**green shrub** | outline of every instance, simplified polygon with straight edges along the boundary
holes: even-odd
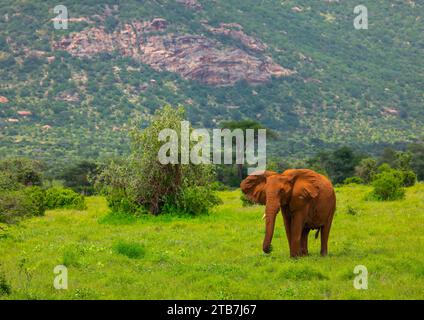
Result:
[[[210,188],[201,186],[194,186],[185,188],[175,197],[177,198],[171,197],[167,198],[163,211],[166,213],[188,214],[193,215],[204,214],[208,212],[211,208],[221,203],[221,199]]]
[[[379,174],[380,173],[387,172],[393,170],[391,166],[387,163],[384,163],[380,165],[377,170]]]
[[[384,163],[378,167],[378,172],[381,173],[390,172],[394,175],[401,181],[401,185],[404,187],[409,187],[415,185],[415,184],[417,180],[417,176],[413,170],[407,169],[398,168],[396,169],[391,168],[387,163]],[[402,166],[405,167],[406,165]]]
[[[386,201],[387,200],[394,200],[403,199],[405,195],[405,191],[402,185],[403,181],[402,173],[397,170],[392,169],[384,172],[377,174],[372,184],[374,188],[372,195],[378,200]]]
[[[226,191],[230,189],[228,186],[223,183],[219,181],[215,181],[210,184],[211,189],[215,191]]]
[[[10,172],[4,171],[0,171],[0,191],[13,190],[17,190],[22,188],[22,186]]]
[[[363,182],[363,181],[360,177],[356,176],[354,176],[352,177],[346,178],[343,183],[343,184],[347,185],[345,184],[362,184]]]
[[[36,209],[37,210],[32,213],[32,215],[40,216],[44,215],[45,209],[45,204],[46,200],[45,197],[46,193],[45,190],[40,187],[35,186],[33,187],[28,187],[22,190],[27,197],[29,197],[34,204]]]
[[[127,258],[136,259],[144,257],[145,253],[145,248],[143,245],[136,243],[120,241],[113,246],[113,250],[117,253],[129,257]]]
[[[28,188],[24,188],[20,190],[0,192],[0,222],[7,223],[13,223],[17,222],[23,218],[33,216],[39,216],[44,214],[44,200],[43,189],[36,187],[30,187]]]
[[[51,188],[46,190],[46,208],[49,209],[62,208],[71,209],[82,210],[86,209],[84,197],[80,194],[77,193],[70,189],[62,188]]]
[[[402,181],[402,185],[405,187],[409,187],[414,186],[417,180],[417,175],[412,170],[402,171],[403,178]]]
[[[121,193],[116,193],[112,194],[108,194],[106,197],[108,205],[112,212],[116,213],[129,214],[136,215],[136,216],[146,212],[145,209]]]

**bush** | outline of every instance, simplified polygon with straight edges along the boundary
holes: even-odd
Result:
[[[204,214],[208,212],[211,208],[221,203],[221,199],[210,189],[206,187],[201,186],[185,187],[176,197],[170,197],[166,200],[165,205],[163,211],[167,213],[188,214],[193,215]]]
[[[45,203],[47,209],[63,208],[70,209],[82,210],[86,209],[84,197],[80,194],[77,193],[70,189],[62,188],[51,188],[46,191],[46,199]]]
[[[11,173],[6,171],[0,171],[0,191],[4,191],[8,190],[12,191],[13,190],[17,190],[23,187],[21,186],[23,185],[19,184],[19,183]]]
[[[374,188],[373,195],[376,199],[384,201],[389,200],[394,200],[403,199],[405,195],[405,191],[402,185],[403,181],[402,178],[402,174],[400,171],[391,169],[393,170],[384,171],[376,176],[372,184]]]
[[[113,213],[133,214],[137,216],[143,213],[146,213],[146,210],[135,202],[130,199],[123,194],[118,193],[114,193],[106,196],[107,202],[109,207]]]
[[[356,176],[352,177],[350,177],[345,179],[343,183],[343,184],[347,185],[345,184],[362,184],[363,182],[363,181],[360,177]]]
[[[388,172],[392,170],[393,170],[391,166],[389,164],[385,163],[384,163],[380,165],[377,170],[378,172],[379,173]]]
[[[417,180],[417,176],[414,171],[405,169],[405,170],[391,168],[387,163],[383,163],[378,169],[378,172],[382,173],[386,172],[390,172],[393,174],[400,180],[403,187],[409,187],[415,185],[415,184]]]
[[[0,222],[7,223],[14,223],[20,220],[25,217],[34,216],[38,216],[44,214],[44,203],[43,199],[42,190],[25,188],[21,190],[10,191],[6,191],[0,192]]]
[[[212,183],[211,182],[210,186],[212,190],[217,191],[226,191],[230,189],[228,186],[223,183],[219,181],[216,181]]]
[[[417,175],[412,170],[402,171],[403,178],[402,181],[402,185],[405,187],[409,187],[414,186],[417,180]]]
[[[25,195],[32,201],[36,210],[32,212],[32,215],[40,216],[44,215],[45,209],[46,200],[45,197],[46,195],[45,190],[40,187],[35,186],[33,187],[29,187],[25,188],[22,190]]]

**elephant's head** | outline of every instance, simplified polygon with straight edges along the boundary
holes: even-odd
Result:
[[[243,180],[240,186],[243,193],[252,201],[259,204],[266,205],[265,215],[266,225],[266,233],[263,245],[263,251],[269,253],[274,230],[275,223],[275,219],[280,207],[284,206],[290,202],[293,197],[315,198],[318,194],[318,190],[315,184],[316,173],[310,170],[304,169],[290,169],[281,174],[271,171],[267,171],[257,172],[249,176]],[[295,184],[299,184],[299,188],[296,188],[296,194],[293,194]]]

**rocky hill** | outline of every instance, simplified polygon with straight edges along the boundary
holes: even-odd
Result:
[[[150,21],[133,21],[122,25],[121,29],[117,30],[112,33],[107,33],[104,26],[88,28],[80,32],[74,33],[53,44],[54,50],[68,51],[72,56],[93,58],[100,53],[111,53],[116,51],[123,56],[132,58],[151,67],[158,72],[165,71],[176,73],[184,79],[191,79],[207,85],[216,86],[232,86],[238,82],[244,80],[250,84],[263,84],[270,81],[272,76],[279,77],[293,75],[293,71],[286,69],[273,62],[271,56],[256,56],[235,47],[226,46],[203,35],[181,34],[167,33],[167,20],[160,18],[156,18]],[[266,47],[261,41],[245,34],[239,24],[234,31],[222,24],[220,28],[213,28],[205,25],[205,29],[217,34],[224,34],[239,41],[250,50],[260,53],[264,52]],[[90,21],[84,17],[84,21]]]
[[[63,1],[68,10],[68,30],[54,29],[57,16],[52,9],[58,4],[54,1],[20,1],[0,0],[0,156],[17,154],[57,161],[80,157],[101,157],[127,152],[127,130],[129,120],[150,114],[165,103],[186,105],[187,116],[195,126],[217,127],[220,121],[231,119],[254,119],[279,132],[281,138],[269,146],[272,153],[294,157],[309,155],[320,149],[348,145],[373,153],[387,145],[400,146],[423,138],[424,111],[423,106],[424,69],[423,2],[409,0],[355,1],[332,0],[240,1],[231,0],[73,1]],[[354,7],[359,4],[367,5],[369,12],[369,30],[357,30],[353,27]]]

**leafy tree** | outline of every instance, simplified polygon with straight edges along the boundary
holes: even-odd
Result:
[[[93,178],[97,173],[97,164],[92,161],[84,160],[79,162],[72,166],[65,168],[61,174],[59,175],[59,179],[64,180],[64,186],[68,187],[77,192],[89,195],[93,194],[94,190],[93,183]]]
[[[7,175],[11,179],[22,185],[27,186],[42,186],[42,170],[43,166],[41,162],[24,158],[8,158],[0,161],[0,172],[3,172],[3,175]]]
[[[158,159],[158,153],[163,144],[158,139],[159,133],[165,129],[175,130],[181,142],[181,123],[184,119],[184,109],[166,106],[156,111],[149,125],[143,129],[135,126],[131,132],[132,144],[132,151],[128,160],[122,160],[121,164],[114,162],[103,170],[98,177],[97,182],[108,196],[109,203],[114,211],[123,210],[128,210],[132,213],[142,212],[146,210],[155,215],[164,212],[172,212],[179,211],[187,213],[200,213],[195,207],[199,207],[203,212],[218,203],[218,199],[210,189],[214,174],[214,169],[212,165],[198,164],[180,164],[181,151],[178,147],[178,154],[179,164],[161,164]],[[208,202],[203,200],[207,194]]]
[[[17,180],[12,173],[11,173],[7,171],[0,171],[0,191],[11,190],[17,190],[23,187]]]
[[[402,185],[405,187],[409,187],[414,186],[417,180],[417,175],[411,170],[405,170],[407,171],[402,171]]]
[[[344,184],[362,184],[363,182],[363,181],[360,177],[356,176],[352,176],[354,177],[349,177],[344,180],[343,183]]]
[[[308,168],[326,176],[328,176],[328,172],[327,171],[330,166],[331,160],[330,162],[331,156],[330,152],[322,151],[318,153],[314,157],[307,159],[306,164]]]
[[[355,172],[355,168],[358,164],[360,160],[360,156],[354,153],[354,151],[348,147],[343,147],[331,152],[321,152],[317,154],[314,158],[308,160],[307,162],[310,166],[327,173],[334,183],[341,183],[347,178],[353,176]]]
[[[355,167],[355,171],[356,175],[362,179],[363,183],[367,184],[371,183],[372,180],[374,176],[377,172],[377,160],[373,158],[365,158],[360,161],[360,163]]]
[[[397,158],[397,155],[395,150],[391,148],[385,148],[383,151],[383,152],[379,158],[378,163],[380,165],[384,163],[388,164],[391,167],[395,167]]]
[[[412,154],[409,152],[397,152],[396,155],[396,159],[394,164],[394,168],[404,171],[411,170],[411,168]]]
[[[408,150],[411,154],[411,167],[416,174],[418,179],[418,180],[423,181],[424,179],[424,143],[416,143],[408,145]]]
[[[221,123],[221,129],[228,129],[232,131],[238,129],[242,129],[244,136],[244,141],[246,144],[246,130],[251,129],[255,130],[254,134],[255,144],[256,145],[258,137],[258,129],[266,129],[266,135],[267,139],[277,139],[277,134],[272,130],[267,128],[258,122],[253,120],[247,120],[231,121],[226,121]],[[237,164],[238,172],[238,177],[240,181],[243,179],[243,168],[244,164]],[[233,150],[235,149],[233,146]]]
[[[282,161],[275,158],[271,158],[273,159],[267,159],[267,170],[269,170],[281,173],[288,169],[293,167],[294,166],[290,163],[286,161]]]

